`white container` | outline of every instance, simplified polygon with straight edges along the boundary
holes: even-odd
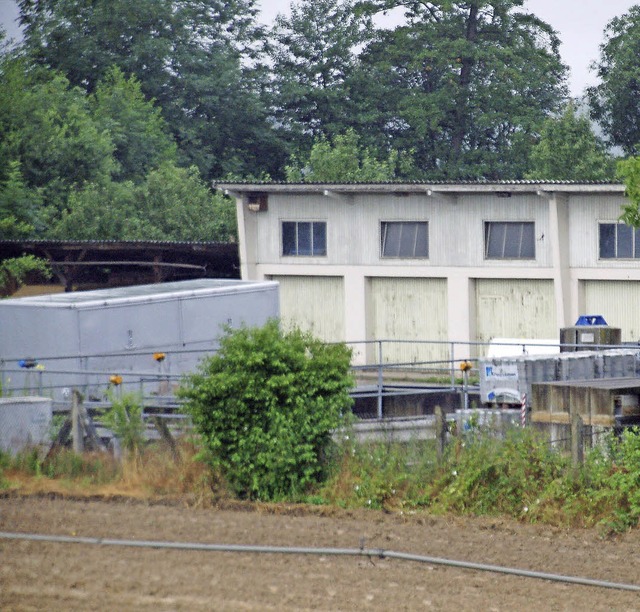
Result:
[[[69,400],[71,387],[79,388],[90,400],[92,395],[104,393],[110,374],[123,376],[123,386],[137,392],[142,385],[149,393],[161,389],[160,378],[178,375],[194,370],[203,357],[216,351],[224,327],[261,326],[270,318],[279,318],[278,283],[273,281],[258,282],[234,280],[201,279],[186,281],[0,300],[0,381],[4,389],[13,389],[13,394],[51,395],[56,400]],[[164,361],[154,360],[153,353],[165,353]],[[26,360],[35,360],[31,368],[19,367]]]
[[[14,454],[26,448],[34,447],[47,448],[51,442],[52,408],[52,399],[36,397],[10,397],[8,398],[0,398],[0,450]]]

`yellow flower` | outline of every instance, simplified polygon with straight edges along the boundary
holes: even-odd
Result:
[[[153,355],[154,360],[159,361],[157,362],[162,362],[165,358],[166,357],[165,353],[159,352],[155,353]]]
[[[122,380],[122,376],[118,375],[111,375],[109,379],[110,383],[116,385],[116,386],[121,384],[123,379]]]

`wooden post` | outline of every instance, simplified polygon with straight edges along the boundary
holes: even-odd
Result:
[[[443,458],[445,449],[446,440],[447,424],[444,411],[440,405],[436,406],[434,411],[435,417],[435,429],[436,443],[437,457],[439,461]]]
[[[84,449],[83,438],[83,428],[80,421],[81,419],[80,400],[80,394],[75,388],[72,393],[72,412],[71,416],[72,426],[73,451],[77,453],[82,453]]]
[[[153,421],[155,426],[160,435],[169,448],[172,454],[173,458],[176,463],[180,463],[180,455],[177,448],[175,441],[165,421],[159,416],[154,416]]]
[[[583,464],[584,456],[583,446],[584,442],[583,437],[583,420],[577,412],[574,412],[571,416],[571,444],[572,462],[575,468],[576,467]]]

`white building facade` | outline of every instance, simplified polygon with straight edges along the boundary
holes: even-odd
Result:
[[[242,280],[278,280],[282,322],[295,324],[327,341],[398,340],[452,342],[488,342],[494,338],[559,339],[559,329],[573,325],[581,314],[601,314],[610,326],[621,327],[623,343],[640,340],[640,232],[618,222],[625,199],[623,185],[610,183],[485,182],[481,183],[335,184],[223,183],[216,187],[236,198]],[[438,359],[449,353],[445,345],[399,343],[389,360]]]

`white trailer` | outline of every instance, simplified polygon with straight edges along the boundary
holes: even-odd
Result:
[[[278,283],[273,281],[258,282],[234,280],[200,279],[186,281],[0,300],[0,370],[3,395],[46,395],[56,400],[68,401],[72,388],[78,388],[89,398],[102,395],[112,376],[122,376],[122,388],[136,384],[135,391],[157,392],[160,382],[169,383],[180,375],[194,370],[203,357],[216,351],[224,327],[259,326],[271,318],[279,318]]]

